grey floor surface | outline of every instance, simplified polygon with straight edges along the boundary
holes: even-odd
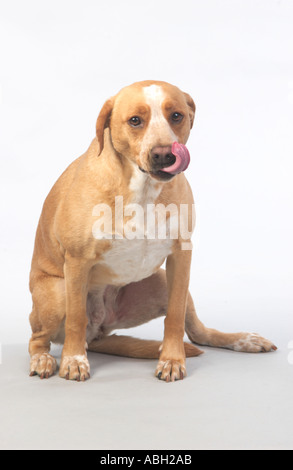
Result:
[[[89,353],[92,372],[92,379],[85,383],[66,382],[57,376],[43,382],[37,377],[29,378],[27,345],[2,346],[2,364],[0,368],[0,448],[6,450],[72,450],[113,450],[122,449],[133,450],[240,449],[293,449],[293,366],[288,359],[288,349],[280,349],[276,353],[255,355],[205,348],[205,355],[187,361],[189,377],[181,382],[167,384],[154,378],[155,361],[137,360]],[[54,348],[55,356],[60,357],[61,350]]]

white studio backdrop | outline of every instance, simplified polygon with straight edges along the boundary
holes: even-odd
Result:
[[[293,337],[292,175],[293,165],[293,2],[288,0],[150,0],[143,2],[112,0],[52,0],[46,3],[35,0],[0,0],[0,118],[1,290],[0,343],[23,343],[28,341],[30,333],[28,318],[31,308],[28,281],[35,231],[43,202],[54,182],[69,164],[86,150],[94,136],[96,118],[105,100],[125,86],[138,80],[153,79],[169,81],[192,95],[198,105],[195,126],[189,141],[192,163],[186,174],[192,186],[199,213],[191,280],[191,288],[201,319],[210,326],[226,330],[253,329],[286,346]],[[140,336],[162,337],[162,328],[155,322],[140,328]]]

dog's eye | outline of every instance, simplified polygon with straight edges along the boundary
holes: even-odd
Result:
[[[182,121],[184,116],[180,113],[178,112],[174,112],[176,113],[173,113],[171,117],[172,121],[178,123]]]
[[[141,125],[142,123],[141,119],[137,116],[132,117],[129,121],[129,124],[133,127],[137,127]]]

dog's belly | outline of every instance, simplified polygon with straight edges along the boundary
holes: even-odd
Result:
[[[111,285],[123,286],[133,282],[137,282],[149,277],[157,271],[171,253],[174,240],[171,239],[163,240],[136,239],[132,240],[122,239],[124,240],[115,240],[111,249],[105,253],[102,259],[101,264],[105,266],[113,274]]]

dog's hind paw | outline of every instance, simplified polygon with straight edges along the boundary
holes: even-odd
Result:
[[[277,347],[270,341],[266,339],[255,333],[243,333],[237,341],[232,345],[231,349],[234,349],[235,351],[242,352],[256,353],[265,352],[276,351]]]

